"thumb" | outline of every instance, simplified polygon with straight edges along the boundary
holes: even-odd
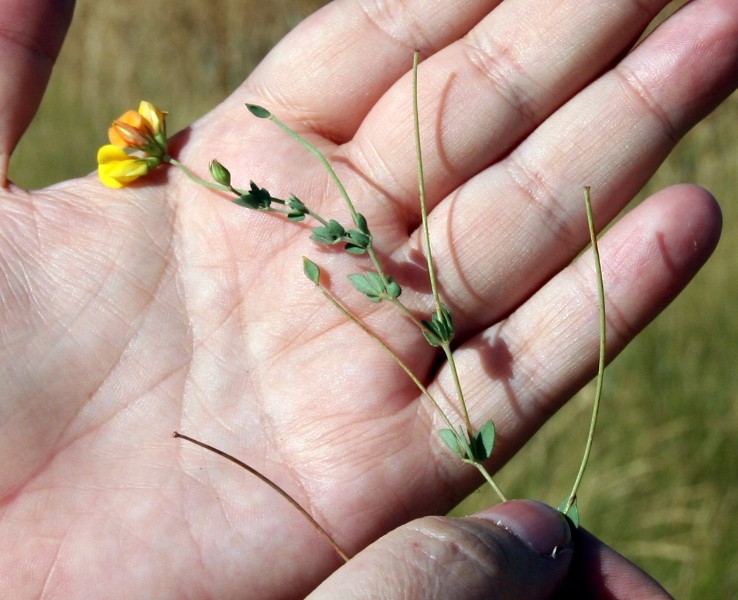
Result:
[[[325,581],[308,597],[312,600],[339,598],[350,600],[359,598],[472,600],[478,598],[514,599],[547,598],[561,585],[566,576],[571,560],[571,531],[568,523],[559,512],[544,504],[528,500],[506,502],[467,518],[426,517],[407,524],[389,533],[362,551]]]

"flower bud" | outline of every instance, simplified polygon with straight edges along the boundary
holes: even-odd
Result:
[[[214,181],[226,187],[230,187],[231,181],[231,176],[229,171],[220,163],[215,159],[210,162],[209,167],[210,173]]]

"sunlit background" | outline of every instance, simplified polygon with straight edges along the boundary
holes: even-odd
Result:
[[[713,258],[680,298],[655,321],[608,369],[603,414],[591,466],[579,495],[584,525],[649,571],[679,598],[738,598],[738,325],[738,197],[738,94],[734,96],[686,137],[644,190],[644,195],[676,182],[694,182],[710,189],[722,203],[725,234]],[[174,132],[216,105],[245,78],[259,60],[284,33],[325,2],[318,0],[208,0],[128,0],[123,11],[119,3],[78,0],[75,21],[38,117],[21,144],[11,165],[11,177],[18,185],[35,188],[94,170],[96,148],[106,141],[107,123],[144,97],[171,111],[170,132]],[[539,498],[557,506],[573,480],[584,441],[592,394],[588,387],[554,418],[497,478],[510,496]],[[472,495],[458,511],[467,513],[494,500],[485,490]]]

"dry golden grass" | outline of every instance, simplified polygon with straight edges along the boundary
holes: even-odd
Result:
[[[72,176],[81,176],[93,170],[96,148],[106,141],[106,124],[143,98],[167,109],[175,108],[168,123],[170,132],[176,132],[216,105],[238,86],[280,38],[306,16],[328,2],[324,0],[270,0],[264,3],[253,0],[165,0],[154,2],[143,0],[127,0],[124,10],[119,3],[78,0],[75,18],[39,114],[19,148],[11,165],[11,179],[23,187],[36,188]],[[51,139],[59,140],[59,146],[53,147],[46,142]]]
[[[738,598],[738,517],[738,371],[735,367],[738,323],[734,300],[738,285],[738,209],[734,192],[738,187],[738,96],[734,96],[683,141],[647,187],[646,193],[676,182],[693,181],[713,191],[723,204],[726,233],[713,258],[686,292],[624,352],[607,373],[605,404],[593,461],[579,496],[584,524],[622,552],[638,561],[680,598]],[[143,97],[172,110],[171,131],[176,131],[217,103],[236,87],[280,36],[325,1],[271,0],[267,3],[244,0],[127,1],[125,11],[116,3],[79,0],[75,24],[39,116],[13,160],[11,176],[18,183],[32,188],[93,170],[95,149],[105,141],[106,123]],[[591,392],[588,388],[566,407],[500,475],[500,482],[512,496],[532,496],[557,505],[569,489],[584,441]],[[484,492],[473,495],[461,510],[470,510],[493,499]],[[146,11],[147,20],[138,19],[136,11]]]

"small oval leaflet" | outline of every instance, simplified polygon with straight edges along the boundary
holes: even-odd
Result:
[[[303,269],[305,274],[314,284],[318,285],[320,278],[320,268],[316,264],[306,257],[303,257]]]

